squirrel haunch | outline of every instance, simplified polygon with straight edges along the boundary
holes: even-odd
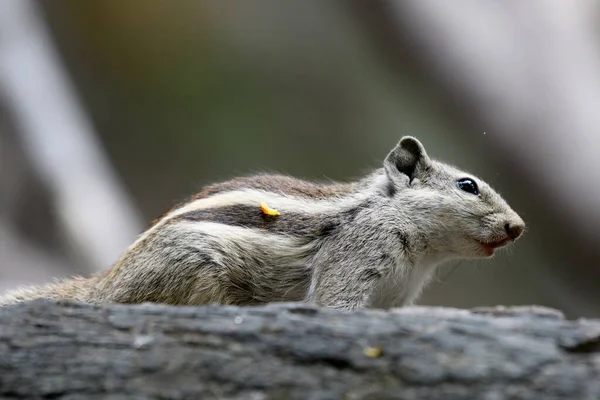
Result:
[[[524,222],[493,189],[480,179],[446,164],[430,159],[421,143],[413,137],[404,137],[385,159],[383,167],[354,183],[317,184],[279,175],[262,175],[240,178],[209,186],[188,201],[177,206],[161,217],[131,245],[112,269],[86,279],[78,278],[40,287],[19,289],[0,296],[0,306],[42,297],[96,303],[111,302],[128,303],[157,302],[178,305],[196,305],[214,302],[224,304],[247,305],[279,301],[306,301],[333,308],[393,307],[411,304],[417,297],[440,263],[453,259],[490,257],[496,249],[516,240],[524,230]]]

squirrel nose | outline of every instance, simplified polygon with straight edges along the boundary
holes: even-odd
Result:
[[[506,223],[505,226],[505,230],[510,239],[514,241],[515,240],[521,235],[524,229],[524,225],[522,224],[510,223]]]

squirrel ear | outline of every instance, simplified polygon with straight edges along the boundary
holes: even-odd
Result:
[[[408,177],[410,182],[416,177],[422,169],[431,162],[422,144],[415,137],[405,136],[399,142],[395,148],[389,153],[384,162],[384,167],[389,177],[393,179],[400,177],[404,179]]]

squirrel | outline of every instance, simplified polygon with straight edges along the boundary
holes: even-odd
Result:
[[[430,159],[423,145],[414,137],[404,136],[387,156],[382,167],[355,182],[319,184],[280,175],[261,175],[238,178],[206,187],[186,202],[178,205],[162,216],[131,245],[111,269],[88,278],[79,277],[40,287],[18,289],[0,296],[0,306],[40,298],[45,298],[93,303],[134,303],[151,302],[175,305],[198,305],[210,303],[229,305],[253,305],[281,301],[301,301],[335,309],[388,308],[409,305],[415,301],[439,264],[452,259],[490,258],[497,249],[515,241],[524,231],[525,223],[497,192],[482,180],[444,163]]]

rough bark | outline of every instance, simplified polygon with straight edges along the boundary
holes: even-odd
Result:
[[[127,306],[123,305],[96,306],[66,304],[39,301],[0,309],[0,398],[129,398],[326,399],[505,399],[600,399],[600,321],[567,321],[559,313],[548,309],[524,308],[465,310],[415,307],[386,312],[376,310],[349,312],[313,308],[305,305],[285,304],[246,308],[211,306],[193,308],[156,305]]]

